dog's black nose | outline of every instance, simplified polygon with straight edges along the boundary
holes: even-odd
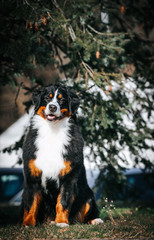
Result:
[[[56,112],[57,108],[58,107],[53,104],[50,104],[49,106],[49,110],[52,112]]]

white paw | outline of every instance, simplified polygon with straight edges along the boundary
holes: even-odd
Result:
[[[96,225],[104,223],[103,222],[103,220],[99,218],[97,218],[93,220],[92,219],[91,224]]]
[[[69,224],[65,223],[57,223],[56,226],[59,227],[64,228],[69,227]]]
[[[55,224],[55,221],[51,221],[50,224],[53,225]]]

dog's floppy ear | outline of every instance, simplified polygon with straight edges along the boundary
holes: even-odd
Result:
[[[71,114],[71,115],[75,115],[78,109],[80,103],[79,98],[73,91],[69,90],[68,89],[69,104],[69,110]]]
[[[34,106],[35,111],[37,111],[40,105],[42,96],[43,89],[41,88],[42,89],[35,90],[32,95],[32,102]]]

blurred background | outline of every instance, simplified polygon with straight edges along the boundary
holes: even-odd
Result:
[[[23,185],[22,160],[22,145],[26,128],[32,115],[32,92],[39,87],[59,82],[71,87],[78,94],[81,103],[78,113],[78,121],[85,143],[84,151],[88,182],[94,190],[96,199],[103,215],[104,213],[103,207],[110,208],[110,205],[121,208],[130,207],[153,207],[154,199],[154,142],[153,138],[154,120],[153,100],[154,96],[154,28],[153,24],[154,14],[152,1],[143,0],[137,1],[112,1],[108,0],[100,1],[95,0],[75,1],[64,0],[60,1],[7,1],[0,2],[0,25],[1,29],[0,48],[1,67],[0,74],[0,169],[0,223],[3,224],[18,221]],[[13,216],[8,218],[8,211]]]

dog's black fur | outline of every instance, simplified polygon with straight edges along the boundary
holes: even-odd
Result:
[[[27,135],[24,142],[23,149],[24,174],[25,178],[24,185],[24,189],[22,205],[22,221],[23,225],[34,225],[48,218],[49,218],[57,224],[65,223],[66,224],[71,224],[77,222],[89,223],[98,217],[98,211],[92,190],[88,187],[83,159],[83,140],[76,121],[76,113],[79,106],[79,100],[76,94],[74,94],[71,90],[64,86],[58,85],[51,85],[38,90],[33,93],[34,112]],[[63,119],[68,119],[66,124],[69,124],[69,129],[67,134],[69,135],[69,144],[62,147],[66,149],[62,155],[65,166],[64,168],[60,170],[55,180],[52,175],[46,178],[45,187],[42,182],[43,171],[36,166],[35,162],[37,162],[37,148],[36,141],[42,141],[39,137],[39,128],[35,124],[36,114],[37,116],[37,121],[41,121],[42,126],[48,122],[52,129],[61,121],[66,121]],[[48,114],[45,113],[48,104],[53,106],[56,100],[56,107],[60,107],[60,115],[56,116],[53,110]],[[51,144],[51,152],[54,151]],[[47,159],[43,159],[44,163]],[[44,142],[43,144],[49,144]]]

